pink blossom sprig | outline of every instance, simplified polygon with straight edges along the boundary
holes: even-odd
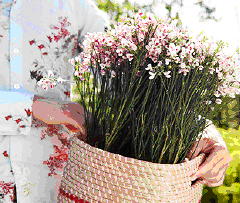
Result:
[[[153,79],[161,74],[170,79],[173,67],[178,70],[178,73],[186,76],[191,70],[196,69],[202,71],[208,67],[208,74],[217,74],[219,81],[219,88],[215,95],[229,96],[233,97],[235,94],[239,94],[240,82],[240,74],[239,63],[234,58],[225,55],[222,48],[216,43],[209,42],[204,38],[199,38],[195,39],[190,36],[187,31],[177,27],[175,22],[170,22],[161,20],[149,15],[145,15],[141,12],[133,18],[124,18],[112,29],[105,33],[90,33],[86,35],[86,39],[83,43],[83,51],[78,57],[70,60],[75,69],[75,76],[84,81],[84,73],[90,72],[89,67],[100,65],[102,75],[111,69],[128,61],[133,63],[135,59],[136,53],[142,50],[146,52],[143,61],[151,60],[154,65],[154,72],[150,69],[146,69],[150,75],[149,79]],[[143,41],[148,37],[149,39],[147,44]]]

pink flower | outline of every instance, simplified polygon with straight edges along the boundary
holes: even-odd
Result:
[[[125,49],[119,48],[116,50],[116,53],[118,53],[118,56],[123,56],[124,50]]]
[[[129,61],[132,61],[134,56],[132,55],[134,54],[126,54],[126,58],[127,57]]]
[[[106,71],[102,69],[101,72],[100,70],[101,75],[105,75],[106,73]]]
[[[134,59],[137,52],[142,50],[144,54],[142,57],[140,67],[144,66],[147,60],[150,64],[154,64],[154,68],[150,65],[146,68],[149,73],[149,79],[154,79],[157,73],[162,73],[166,78],[171,78],[171,69],[175,68],[179,74],[187,75],[192,69],[204,70],[208,70],[210,75],[216,72],[219,82],[219,95],[235,95],[240,87],[240,71],[237,65],[231,57],[227,56],[220,52],[213,54],[217,46],[201,39],[194,39],[190,37],[187,31],[179,29],[174,22],[170,24],[165,20],[158,21],[154,16],[148,15],[138,14],[131,18],[125,18],[112,29],[105,33],[88,33],[83,43],[83,52],[79,54],[78,59],[71,59],[70,62],[76,69],[74,75],[83,81],[84,72],[89,72],[89,67],[101,68],[101,74],[105,75],[107,71],[113,71],[112,68],[126,64],[126,60],[131,61]],[[56,42],[68,34],[66,27],[68,24],[66,19],[61,19],[61,26],[59,26],[58,33],[53,37]],[[149,34],[149,26],[156,29],[146,45],[142,42]],[[45,87],[50,85],[46,82],[42,84]],[[208,58],[208,64],[206,60]]]

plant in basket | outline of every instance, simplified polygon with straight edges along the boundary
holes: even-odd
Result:
[[[173,164],[182,162],[193,142],[197,140],[202,131],[206,128],[207,124],[206,120],[215,104],[221,102],[220,96],[225,95],[234,96],[239,90],[239,70],[234,59],[222,53],[223,43],[212,44],[204,38],[195,40],[190,37],[187,32],[178,28],[175,24],[163,21],[141,13],[133,18],[125,18],[112,29],[105,33],[88,34],[84,42],[83,51],[77,58],[71,61],[75,67],[75,77],[80,98],[80,102],[86,110],[86,125],[88,137],[87,142],[93,146],[112,152],[139,159],[157,163]]]
[[[76,70],[74,74],[79,96],[79,101],[85,109],[85,118],[87,134],[87,144],[80,142],[84,146],[79,148],[79,159],[87,159],[91,156],[86,152],[87,146],[93,149],[91,153],[95,150],[97,155],[101,153],[108,157],[115,158],[114,154],[119,154],[119,160],[127,159],[126,164],[131,162],[151,168],[150,163],[153,167],[164,166],[160,169],[163,173],[159,177],[164,178],[158,181],[159,188],[151,189],[150,195],[157,200],[168,201],[167,196],[174,194],[183,201],[187,201],[186,197],[181,196],[175,191],[179,189],[174,179],[164,188],[162,183],[167,183],[163,176],[165,166],[165,174],[175,167],[180,167],[193,143],[201,138],[203,130],[208,126],[207,118],[216,104],[221,102],[221,97],[227,95],[234,97],[235,94],[239,94],[240,74],[235,58],[224,54],[224,46],[222,42],[212,43],[203,37],[193,38],[184,30],[177,27],[174,21],[165,21],[143,13],[139,13],[131,18],[124,18],[111,29],[104,33],[98,33],[88,34],[83,44],[83,51],[74,59],[70,60]],[[132,170],[130,166],[120,166],[119,171],[125,173]],[[146,195],[138,193],[136,188],[133,199],[139,196],[148,200]],[[90,157],[95,168],[101,163]],[[94,199],[94,195],[87,196],[83,191],[83,197],[90,200]],[[124,188],[134,187],[134,177],[131,183]],[[115,169],[106,161],[106,168]],[[124,198],[124,193],[119,192],[119,199]],[[77,148],[78,144],[73,145],[73,153]],[[79,167],[69,164],[69,169]],[[138,166],[136,173],[143,173]],[[81,175],[85,182],[92,182]],[[180,174],[186,172],[180,172],[176,178],[181,180]],[[83,171],[78,173],[85,173],[87,169],[83,167]],[[153,193],[159,190],[164,192],[157,194]],[[187,188],[191,186],[188,178]],[[192,164],[189,170],[195,170]],[[123,167],[129,168],[124,172]],[[116,189],[112,186],[113,194]],[[129,175],[130,180],[134,175]],[[189,198],[191,193],[186,193]],[[64,178],[69,179],[66,174]],[[188,201],[194,202],[192,198]],[[107,178],[103,181],[107,182]]]

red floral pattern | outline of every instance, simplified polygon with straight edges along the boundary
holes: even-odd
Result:
[[[25,127],[27,126],[22,123],[24,122],[28,123],[27,118],[30,117],[31,117],[32,113],[32,111],[28,108],[29,109],[24,109],[24,110],[26,114],[27,115],[25,115],[21,118],[17,117],[19,116],[8,115],[4,117],[6,121],[7,120],[8,121],[13,120],[15,121],[19,128],[27,128]],[[29,125],[28,127],[30,127]]]
[[[3,154],[5,157],[9,157],[8,153],[6,152],[8,151],[4,151]]]
[[[68,149],[68,148],[62,145],[61,147],[54,145],[54,154],[50,156],[49,160],[45,161],[43,161],[43,164],[47,165],[49,167],[50,171],[50,173],[48,173],[48,177],[49,176],[57,175],[56,170],[59,169],[63,169],[68,159],[68,153],[67,155]]]
[[[30,117],[32,115],[32,111],[29,109],[24,109],[28,117]]]
[[[14,183],[12,182],[8,182],[0,181],[0,193],[2,197],[9,195],[12,201],[14,200]]]
[[[12,118],[12,117],[13,116],[9,115],[4,118],[7,120],[8,120]]]
[[[64,94],[68,97],[70,97],[70,91],[65,91]]]
[[[69,140],[70,136],[68,131],[63,129],[61,126],[55,125],[47,125],[38,121],[33,123],[35,127],[43,127],[44,125],[44,129],[41,132],[41,139],[45,139],[47,137],[52,137],[50,138],[56,137],[60,141],[57,146],[55,143],[53,146],[54,150],[53,154],[51,154],[48,160],[43,161],[43,164],[48,166],[48,167],[50,171],[47,175],[52,176],[57,175],[57,171],[58,172],[62,171],[65,166],[68,159],[68,151],[70,147],[70,143]]]
[[[35,39],[30,40],[29,43],[32,46],[36,47],[40,52],[41,56],[42,56],[40,60],[35,59],[33,63],[33,68],[30,72],[31,78],[36,80],[36,86],[43,84],[38,81],[44,81],[44,78],[49,78],[49,72],[48,68],[53,67],[51,70],[55,78],[61,78],[60,70],[67,67],[61,67],[64,62],[56,65],[56,61],[60,61],[64,59],[65,54],[71,50],[72,57],[76,54],[78,47],[77,35],[72,35],[68,29],[71,24],[66,17],[59,17],[59,21],[57,25],[51,25],[50,28],[52,31],[51,33],[46,35],[47,41],[43,40],[39,41]],[[70,92],[65,90],[71,88],[66,84],[62,84],[61,92],[66,96],[66,99],[70,97]],[[53,81],[51,86],[50,81],[46,80],[44,84],[46,86],[49,88],[55,88],[56,85]],[[45,61],[47,61],[47,65],[46,66]],[[58,42],[62,39],[61,43]],[[59,44],[63,44],[60,47]],[[46,60],[45,57],[49,57]],[[66,80],[70,80],[67,77]],[[47,89],[46,87],[43,89]]]
[[[19,118],[16,120],[15,120],[17,124],[18,124],[23,120]]]

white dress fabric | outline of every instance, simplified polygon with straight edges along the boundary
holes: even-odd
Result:
[[[53,203],[57,202],[58,186],[61,179],[62,171],[67,160],[67,156],[69,141],[71,134],[64,126],[49,126],[44,124],[39,121],[32,121],[31,110],[33,95],[42,96],[50,100],[54,99],[58,101],[70,101],[70,83],[63,83],[55,87],[44,90],[36,84],[42,78],[48,75],[50,69],[54,77],[60,77],[65,80],[71,80],[73,69],[71,65],[68,61],[78,53],[79,43],[87,32],[92,32],[103,31],[107,25],[107,17],[101,12],[97,8],[93,2],[88,0],[0,0],[0,202],[8,203],[13,201],[14,197],[14,184],[16,187],[17,202],[22,203]]]

